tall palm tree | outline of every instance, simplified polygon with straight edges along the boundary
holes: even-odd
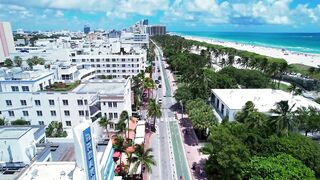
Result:
[[[150,97],[150,91],[155,88],[155,84],[153,80],[152,79],[152,78],[147,77],[146,79],[145,77],[143,84],[143,88],[147,90],[148,94],[148,100]]]
[[[294,109],[295,104],[293,104],[290,108],[288,101],[280,101],[280,102],[275,103],[276,107],[275,109],[271,109],[270,111],[273,115],[272,119],[272,123],[275,125],[278,132],[278,133],[282,134],[287,135],[289,131],[293,131],[297,126],[296,117],[295,119],[294,114],[292,111],[293,107]]]
[[[150,117],[154,119],[153,126],[154,128],[155,126],[156,118],[160,118],[162,116],[161,107],[154,99],[150,99],[149,102],[147,112],[148,117]]]
[[[303,91],[299,88],[298,88],[296,83],[294,82],[292,83],[291,84],[288,88],[288,91],[294,95],[300,95],[302,92]]]
[[[21,67],[22,63],[22,58],[19,56],[15,56],[14,59],[15,60],[13,60],[17,67]]]
[[[109,123],[110,123],[108,119],[104,116],[105,117],[101,117],[98,123],[99,123],[100,126],[106,129],[108,135],[108,127]]]
[[[147,172],[152,172],[152,166],[156,165],[156,163],[153,155],[149,154],[153,151],[152,150],[151,148],[146,149],[144,148],[144,144],[139,145],[138,143],[135,147],[134,155],[131,160],[131,161],[134,165],[132,171],[132,173],[136,173],[137,170],[140,165],[145,168]]]

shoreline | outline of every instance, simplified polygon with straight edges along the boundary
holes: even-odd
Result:
[[[231,42],[227,41],[215,40],[210,38],[185,35],[178,34],[174,33],[171,33],[185,38],[186,39],[198,41],[203,42],[210,44],[233,48],[246,51],[253,52],[258,54],[276,58],[281,58],[287,61],[288,64],[301,64],[309,66],[317,67],[320,66],[320,54],[303,53],[301,52],[286,50],[279,48],[278,48],[263,46],[252,45],[243,43]]]

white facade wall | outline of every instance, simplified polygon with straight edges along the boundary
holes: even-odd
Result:
[[[36,144],[38,140],[34,138],[34,132],[38,129],[36,128],[24,127],[20,127],[18,128],[25,129],[30,129],[25,131],[27,132],[20,137],[2,138],[0,138],[0,149],[1,157],[0,161],[5,162],[10,162],[12,159],[12,162],[23,162],[26,164],[30,164],[31,158],[33,158],[36,154]],[[9,131],[11,127],[6,127],[3,129],[9,129]],[[41,137],[42,138],[44,137],[44,133]]]
[[[12,92],[12,86],[18,86],[18,92],[23,92],[23,90],[22,86],[28,86],[30,92],[35,92],[41,90],[41,87],[43,91],[47,85],[48,86],[53,83],[54,83],[54,73],[51,73],[47,75],[40,78],[38,78],[34,80],[0,80],[0,92]]]
[[[71,58],[72,63],[74,63],[88,65],[96,69],[96,74],[99,75],[112,75],[114,79],[115,78],[123,78],[129,76],[131,77],[138,74],[140,71],[145,70],[147,58],[146,53],[136,54],[130,55],[77,55]]]
[[[228,117],[230,121],[234,121],[234,118],[237,112],[238,112],[242,109],[230,109],[226,104],[226,103],[221,100],[216,94],[212,93],[211,95],[210,102],[211,105],[216,111],[220,116],[221,118],[222,119],[226,117]]]
[[[8,92],[0,93],[0,105],[1,117],[3,117],[9,121],[13,121],[17,119],[22,118],[31,122],[31,125],[47,125],[54,121],[62,122],[64,128],[70,128],[79,124],[84,121],[92,121],[93,114],[90,113],[90,106],[96,105],[94,106],[102,107],[94,114],[101,113],[100,116],[95,116],[98,118],[105,115],[112,123],[116,124],[120,117],[121,112],[125,110],[128,111],[129,115],[132,113],[131,108],[131,96],[130,81],[129,79],[125,85],[124,95],[99,95],[96,93],[64,92]],[[50,100],[54,102],[54,105],[50,105]],[[21,101],[25,101],[26,105],[23,105]],[[11,105],[6,105],[9,100]],[[78,100],[83,102],[79,105]],[[114,129],[114,125],[109,128]],[[94,98],[95,102],[91,103]]]

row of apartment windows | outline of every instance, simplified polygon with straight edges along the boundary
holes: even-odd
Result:
[[[118,70],[111,70],[113,71],[109,70],[105,70],[101,71],[102,70],[97,70],[97,73],[104,72],[110,73],[110,72],[114,73],[121,72]],[[124,73],[128,72],[125,70],[120,71],[123,73]],[[132,74],[133,72],[134,74],[135,70],[132,70]],[[140,71],[138,70],[136,70],[137,73]],[[127,71],[130,72],[130,70]]]
[[[85,100],[79,99],[81,100],[77,100],[77,102],[79,106],[83,105],[87,105],[88,103],[86,99]],[[27,101],[25,100],[20,100],[21,106],[27,106]],[[55,104],[55,100],[49,99],[51,100],[47,100],[49,101],[49,105],[52,106],[56,105]],[[40,106],[41,105],[41,101],[39,100],[34,100],[36,106]],[[6,100],[6,105],[8,106],[12,106],[12,101],[10,100]],[[63,104],[63,105],[67,106],[69,105],[69,101],[67,100],[62,100]]]
[[[117,119],[118,117],[118,113],[108,113],[108,116],[107,116],[106,112],[104,115],[107,117],[109,118],[107,119],[113,119],[113,118]]]
[[[19,92],[19,86],[11,86],[11,90],[14,92]],[[23,86],[21,87],[23,92],[29,92],[29,86]]]
[[[116,107],[117,107],[117,102],[103,102],[104,107],[105,105],[106,107],[107,103],[109,108]]]
[[[133,61],[139,62],[140,59],[138,58],[125,59],[125,58],[120,59],[116,59],[112,58],[113,59],[82,59],[82,62],[87,62],[85,61],[90,62],[88,61],[93,62],[101,62],[99,61],[104,62],[119,62],[121,59],[121,62],[135,62]],[[72,62],[76,62],[76,59],[72,59]]]
[[[87,111],[81,110],[78,111],[80,117],[81,116],[89,116],[89,112],[86,110]],[[28,117],[29,115],[29,111],[23,110],[22,112],[24,117]],[[39,116],[39,117],[43,116],[43,112],[41,110],[37,110],[39,111],[36,111],[37,116]],[[11,117],[14,117],[15,116],[15,112],[13,111],[8,111],[8,115]],[[57,114],[55,110],[51,110],[50,112],[51,116],[57,116]],[[64,110],[64,115],[66,116],[70,116],[70,111],[68,110]]]
[[[97,68],[102,67],[114,67],[115,68],[116,67],[120,67],[120,66],[119,64],[111,64],[113,65],[107,64],[91,64],[91,67],[99,67]],[[135,64],[131,64],[125,65],[127,64],[121,64],[121,66],[122,67],[125,67],[123,68],[128,67],[137,67],[137,69],[140,65],[139,64],[133,65]]]

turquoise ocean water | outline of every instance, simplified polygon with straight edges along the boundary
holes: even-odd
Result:
[[[264,46],[278,48],[282,48],[287,50],[299,52],[303,53],[307,53],[320,54],[320,33],[264,33],[230,32],[210,32],[182,31],[184,32],[178,31],[180,32],[174,32],[172,33],[183,35],[198,37],[208,38],[216,40],[224,41],[235,42],[254,45],[260,46]]]

